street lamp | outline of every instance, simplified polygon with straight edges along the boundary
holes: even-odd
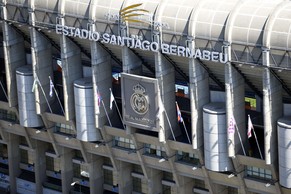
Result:
[[[71,183],[71,186],[74,187],[76,185],[74,184],[79,184],[79,193],[81,193],[81,185],[79,181],[75,181]]]

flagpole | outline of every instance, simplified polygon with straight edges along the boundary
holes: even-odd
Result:
[[[112,125],[109,117],[104,104],[103,100],[101,99],[102,104],[104,108],[105,113],[110,125],[111,128],[112,126]]]
[[[252,128],[255,138],[256,142],[260,155],[261,159],[263,159],[263,158],[260,147],[259,146],[259,145],[255,131],[253,126],[252,124]],[[248,116],[250,120],[250,115],[248,115]]]
[[[186,125],[185,127],[184,119],[182,119],[183,126],[187,136],[187,138],[189,142],[190,145],[191,143],[187,130]],[[178,103],[176,102],[177,107],[178,105]],[[182,115],[181,116],[182,118]]]
[[[37,81],[36,81],[39,85],[43,94],[49,109],[51,113],[53,113],[47,98],[44,91],[42,86],[37,76],[36,77]]]
[[[3,85],[2,84],[1,80],[0,79],[0,84],[4,94],[7,100],[7,102],[8,100],[9,102],[8,97]]]
[[[61,108],[63,113],[64,116],[65,114],[65,113],[62,105],[57,92],[54,86],[53,85],[53,89],[55,93]],[[51,81],[51,77],[49,76],[50,81]]]
[[[123,125],[124,129],[126,129],[126,126],[125,126],[120,112],[116,101],[114,97],[113,100],[117,109],[118,114],[120,118]],[[111,88],[109,88],[110,92],[111,92],[110,95],[113,95]]]
[[[238,138],[239,136],[240,141],[243,151],[243,152],[246,157],[246,154],[242,141],[240,133],[236,124],[235,123],[235,127],[238,133]]]

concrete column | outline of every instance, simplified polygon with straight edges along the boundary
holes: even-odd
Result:
[[[103,167],[102,169],[103,161],[103,157],[99,156],[98,156],[91,154],[92,158],[91,162],[88,164],[89,168],[89,172],[90,176],[89,180],[90,182],[90,193],[93,194],[100,193],[102,190],[103,192],[103,184],[104,180],[103,175]]]
[[[149,169],[149,173],[148,188],[148,194],[153,194],[162,193],[162,181],[163,175],[162,171],[155,169]]]
[[[277,160],[278,156],[277,146],[278,148],[277,139],[277,120],[282,117],[283,113],[282,94],[282,85],[270,70],[268,67],[270,65],[268,60],[269,56],[269,51],[265,50],[263,53],[263,65],[267,66],[263,72],[263,103],[264,125],[265,156],[266,164],[274,164]]]
[[[46,178],[46,157],[45,153],[47,148],[47,144],[44,142],[40,141],[36,141],[35,144],[36,144],[35,148],[34,163],[35,174],[36,186],[36,193],[42,194],[42,183],[45,182]]]
[[[172,189],[171,189],[173,194],[175,193],[178,194],[186,194],[193,193],[194,182],[193,179],[187,177],[181,176],[179,176],[179,178],[180,186],[178,187],[172,187]]]
[[[218,194],[223,194],[228,193],[228,187],[224,185],[214,184],[213,183],[212,188],[213,188],[215,192],[213,193]]]
[[[79,47],[66,36],[64,35],[60,35],[61,48],[62,68],[63,82],[64,98],[64,102],[65,116],[67,121],[71,120],[75,118],[75,114],[74,93],[74,87],[73,85],[74,81],[82,77],[83,74],[82,71],[81,52]],[[61,19],[61,25],[65,25],[64,19]]]
[[[141,75],[142,71],[142,62],[139,58],[139,57],[134,54],[129,47],[125,46],[123,46],[122,49],[122,55],[123,71],[124,73],[128,73],[137,75]],[[121,36],[126,37],[130,36],[129,35],[128,31],[128,27],[121,24]]]
[[[20,161],[19,142],[19,136],[11,133],[8,133],[8,140],[7,144],[8,152],[8,159],[10,186],[10,193],[14,194],[17,190],[16,178],[20,175],[21,171],[19,167]]]
[[[61,148],[60,165],[61,170],[62,188],[62,192],[65,193],[69,193],[69,192],[72,188],[71,184],[73,179],[73,161],[72,163],[73,154],[72,149],[66,148],[67,147],[63,147]]]
[[[241,137],[243,143],[246,142],[247,134],[245,124],[245,103],[244,99],[245,95],[245,84],[244,79],[239,73],[232,65],[229,61],[225,66],[225,79],[226,89],[225,87],[226,93],[226,105],[227,123],[227,127],[230,120],[232,116],[235,119],[236,125]],[[241,143],[239,139],[238,133],[235,129],[234,132],[230,133],[228,131],[228,143],[229,147],[228,148],[230,157],[234,156],[238,153],[243,154],[242,147]]]
[[[127,194],[132,193],[133,187],[131,172],[132,172],[132,164],[127,162],[119,161],[120,169],[118,173],[118,184],[119,194]]]
[[[36,107],[37,114],[40,114],[46,111],[48,107],[46,100],[44,95],[46,95],[46,97],[49,102],[53,101],[54,97],[49,97],[50,86],[49,75],[53,81],[52,57],[51,44],[40,32],[34,27],[30,29],[31,45],[32,61],[34,76],[38,78],[43,89],[45,94],[43,94],[43,93],[40,87],[37,87],[35,91]],[[30,14],[30,19],[34,25],[35,18],[35,15],[33,11]]]
[[[193,149],[197,149],[204,145],[203,144],[203,107],[204,105],[209,103],[210,99],[209,84],[209,76],[205,69],[202,67],[196,59],[189,59],[189,73],[190,91],[190,95],[191,115],[192,143]]]
[[[8,23],[10,22],[3,21],[2,25],[3,37],[4,56],[5,64],[6,78],[7,88],[8,102],[10,107],[15,107],[18,103],[17,95],[16,76],[16,70],[18,67],[26,65],[26,57],[23,37],[17,32],[13,26]],[[6,20],[8,16],[6,7],[2,5],[1,10],[2,8],[2,17],[5,21]]]
[[[231,59],[231,46],[229,43],[225,43],[224,52],[228,58],[227,61],[228,61],[225,65],[225,82],[226,88],[225,86],[226,100],[226,112],[227,120],[226,125],[228,126],[231,118],[234,118],[236,123],[237,128],[241,136],[243,143],[246,142],[247,134],[245,124],[245,99],[244,101],[245,93],[245,83],[244,79],[236,69],[232,65],[230,61]],[[243,154],[242,147],[241,143],[239,139],[238,133],[236,130],[233,132],[228,134],[228,151],[229,157],[233,157],[238,153]]]
[[[156,78],[158,79],[158,83],[162,102],[163,102],[166,113],[160,115],[160,126],[161,128],[159,132],[159,142],[163,142],[169,138],[172,139],[173,137],[171,130],[172,129],[175,136],[179,136],[180,132],[181,131],[177,130],[178,126],[176,113],[175,96],[175,73],[174,69],[170,63],[164,58],[160,52],[156,52],[158,53],[155,53],[155,62]]]
[[[96,123],[96,127],[100,129],[102,129],[105,123],[109,122],[108,121],[103,105],[102,106],[98,106],[98,98],[96,94],[99,93],[101,96],[108,114],[112,112],[109,107],[110,95],[110,90],[108,89],[112,88],[112,77],[111,62],[111,58],[109,54],[94,41],[91,41],[91,59],[92,67],[93,87],[94,95],[95,111],[96,115],[95,117]],[[92,25],[92,31],[95,31],[95,25]],[[98,92],[97,90],[98,87]]]

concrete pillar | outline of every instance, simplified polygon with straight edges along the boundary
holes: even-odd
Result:
[[[45,153],[47,148],[47,144],[44,142],[40,141],[36,141],[35,143],[36,147],[35,145],[34,166],[35,171],[36,189],[36,193],[42,194],[42,185],[46,180],[46,157]]]
[[[226,100],[226,110],[227,120],[226,125],[230,124],[230,119],[234,118],[236,123],[237,128],[241,136],[243,143],[246,142],[247,134],[245,124],[245,83],[244,79],[241,75],[232,65],[230,61],[231,59],[231,47],[227,42],[224,48],[224,52],[228,57],[227,61],[228,61],[225,65],[225,82],[226,88],[225,86]],[[238,133],[235,129],[234,131],[230,133],[228,131],[228,153],[229,157],[233,157],[238,153],[243,154],[242,147],[241,143],[239,139]]]
[[[181,131],[177,130],[178,126],[176,113],[176,109],[175,100],[176,102],[175,93],[175,72],[173,67],[172,66],[159,51],[158,53],[155,53],[155,63],[156,77],[158,80],[158,85],[160,92],[162,102],[163,102],[166,113],[167,114],[164,114],[160,115],[160,121],[159,142],[163,142],[168,139],[168,138],[173,139],[173,135],[171,131],[171,129],[172,129],[175,136],[179,136],[180,132]]]
[[[33,27],[33,28],[30,29],[31,45],[32,61],[34,76],[38,78],[40,82],[45,94],[44,94],[43,93],[40,87],[37,87],[35,91],[36,107],[37,114],[40,114],[46,111],[48,107],[46,100],[44,95],[48,98],[46,99],[50,102],[54,100],[52,99],[55,99],[49,96],[50,86],[49,75],[53,81],[52,57],[51,44],[43,35],[42,35],[40,31]],[[30,17],[30,22],[31,20],[33,25],[35,20],[35,16],[34,12],[30,12],[32,13],[29,13]]]
[[[108,121],[103,105],[102,106],[98,106],[98,96],[95,94],[99,93],[101,96],[108,114],[112,112],[109,107],[110,95],[110,90],[108,89],[112,88],[112,77],[111,62],[111,58],[109,54],[94,41],[91,41],[91,61],[92,67],[93,87],[94,95],[95,111],[96,115],[95,118],[96,124],[96,128],[102,129],[105,123],[109,122]],[[95,32],[95,24],[91,26],[91,30]],[[98,92],[97,90],[98,87]]]
[[[15,107],[18,103],[17,95],[16,76],[16,69],[21,66],[26,65],[26,57],[24,43],[24,39],[15,29],[11,23],[4,21],[3,21],[2,25],[3,37],[4,56],[5,64],[6,78],[7,88],[8,102],[10,107]],[[2,12],[2,17],[5,21],[8,17],[7,10],[5,6],[1,6]]]
[[[149,169],[149,173],[148,188],[148,194],[153,194],[162,193],[162,181],[163,175],[162,171],[155,169],[151,169],[153,168]]]
[[[245,124],[245,99],[244,101],[245,93],[245,84],[244,79],[239,73],[232,65],[229,61],[225,66],[225,79],[226,89],[225,87],[226,93],[226,105],[227,123],[227,127],[230,120],[232,116],[235,120],[237,128],[236,128],[239,132],[243,143],[246,142],[247,134]],[[243,154],[242,147],[238,134],[238,133],[235,129],[232,133],[228,132],[228,136],[229,154],[230,157],[234,156],[238,153]]]
[[[218,194],[223,194],[228,193],[228,186],[216,184],[213,183],[212,188],[213,188],[215,192],[213,193]]]
[[[93,194],[100,193],[102,190],[103,192],[103,184],[104,180],[103,175],[103,167],[102,169],[103,161],[103,157],[99,156],[98,156],[91,154],[92,158],[91,162],[88,164],[90,177],[89,179],[90,183],[90,193]]]
[[[186,194],[193,193],[194,182],[193,179],[187,177],[181,176],[179,176],[179,180],[180,186],[178,187],[172,187],[172,194],[176,193],[177,194]]]
[[[127,162],[119,161],[120,171],[119,169],[118,176],[118,188],[119,194],[125,194],[132,193],[133,187],[131,172],[132,172],[132,164]]]
[[[71,184],[73,179],[73,161],[72,163],[73,154],[72,149],[66,148],[67,147],[63,147],[61,148],[60,165],[61,170],[62,188],[62,192],[65,193],[69,193],[69,192],[72,188]]]
[[[278,79],[272,73],[269,68],[266,68],[270,65],[269,62],[269,50],[263,50],[263,65],[267,66],[263,72],[263,104],[264,124],[265,158],[266,164],[273,164],[277,161],[278,155],[277,146],[278,148],[277,139],[277,120],[282,117],[283,113],[282,94],[282,86]]]
[[[83,75],[82,71],[81,54],[80,48],[66,36],[64,35],[60,35],[61,48],[62,68],[63,83],[64,97],[64,102],[65,116],[67,121],[71,120],[75,118],[75,114],[74,93],[74,81],[82,77]],[[64,18],[63,18],[59,20],[61,25],[65,25]]]
[[[203,144],[203,107],[204,105],[209,103],[210,99],[209,84],[209,76],[205,69],[202,67],[196,59],[190,59],[189,62],[189,69],[190,95],[191,115],[192,143],[193,149],[197,149],[204,145]]]
[[[14,194],[17,190],[16,178],[20,175],[21,171],[19,167],[20,161],[19,142],[19,136],[11,133],[8,133],[8,140],[7,144],[8,154],[8,159],[10,186],[10,193]]]

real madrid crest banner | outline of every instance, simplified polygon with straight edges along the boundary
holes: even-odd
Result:
[[[159,122],[157,118],[159,113],[159,105],[158,96],[160,95],[158,92],[158,80],[153,78],[123,73],[121,73],[121,82],[122,96],[123,118],[124,124],[134,127],[149,130],[158,131]]]

